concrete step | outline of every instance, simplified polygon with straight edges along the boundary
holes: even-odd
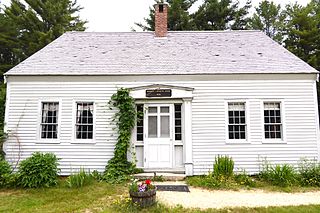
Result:
[[[181,181],[185,179],[186,175],[184,174],[167,173],[157,172],[156,175],[158,177],[162,177],[164,181]],[[144,173],[134,174],[134,178],[141,180],[150,179],[152,179],[154,177],[154,173],[146,173],[148,172]]]

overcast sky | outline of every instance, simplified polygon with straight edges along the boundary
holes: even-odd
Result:
[[[117,32],[130,31],[132,27],[135,27],[134,22],[143,22],[144,17],[148,16],[149,11],[149,7],[154,4],[154,0],[78,0],[78,4],[84,8],[80,13],[81,18],[88,21],[87,27],[88,27],[87,31],[104,32]],[[297,2],[302,5],[306,5],[311,0],[273,0],[274,2],[279,4],[284,5],[291,3]],[[203,1],[199,0],[190,10],[195,11],[201,3]],[[261,0],[252,0],[252,4],[255,8],[257,6]],[[2,2],[7,5],[11,0],[0,0]],[[240,0],[240,4],[244,4],[246,0]]]

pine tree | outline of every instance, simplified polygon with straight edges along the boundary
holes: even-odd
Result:
[[[15,38],[18,42],[19,45],[14,57],[20,61],[31,55],[67,31],[81,31],[86,30],[84,26],[86,22],[81,20],[77,14],[82,8],[77,5],[76,1],[66,0],[27,0],[23,1],[17,0],[12,0],[11,5],[4,10],[5,16],[15,26],[19,33]]]
[[[303,60],[308,63],[316,69],[320,70],[320,4],[319,0],[314,0],[305,7],[303,7],[297,4],[287,6],[287,12],[289,17],[288,22],[287,29],[285,32],[286,38],[284,42],[287,49]]]
[[[285,12],[281,10],[281,8],[280,4],[276,5],[271,0],[271,2],[268,0],[264,0],[258,4],[260,5],[254,9],[256,9],[256,11],[253,15],[250,22],[250,28],[257,30],[261,30],[265,32],[268,36],[281,43],[283,39],[282,32],[284,28],[284,22],[286,17]]]
[[[198,10],[193,15],[195,25],[198,30],[220,30],[231,29],[247,29],[248,16],[247,18],[249,8],[251,7],[251,2],[247,1],[246,5],[239,9],[239,1],[234,2],[231,0],[205,0]]]
[[[189,9],[193,4],[196,0],[168,0],[167,2],[169,7],[168,14],[168,29],[174,31],[192,30],[194,27],[192,24],[189,12],[188,11]],[[147,23],[146,24],[138,23],[134,23],[144,31],[154,31],[155,19],[155,11],[153,7],[149,7],[149,17],[148,17],[143,20]],[[159,1],[155,0],[155,4]]]

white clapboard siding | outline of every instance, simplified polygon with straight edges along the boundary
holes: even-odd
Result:
[[[244,169],[251,174],[259,171],[261,162],[264,158],[273,163],[288,163],[294,165],[303,157],[318,159],[317,105],[315,101],[314,80],[307,78],[286,80],[282,75],[281,81],[269,76],[266,80],[247,80],[242,76],[240,81],[235,75],[232,79],[229,75],[224,81],[221,76],[216,80],[214,75],[208,79],[202,80],[184,77],[180,81],[178,76],[165,80],[161,76],[149,77],[144,81],[142,77],[130,77],[129,81],[119,80],[115,76],[111,80],[107,77],[91,77],[88,81],[70,76],[58,77],[53,81],[38,77],[28,77],[28,81],[15,80],[15,77],[9,77],[8,82],[8,104],[6,118],[9,137],[5,145],[8,160],[12,162],[24,159],[36,151],[47,152],[54,152],[60,159],[61,175],[68,175],[81,167],[93,170],[103,171],[107,162],[112,157],[117,135],[114,129],[115,125],[111,121],[115,110],[110,110],[107,104],[111,96],[119,87],[132,87],[149,85],[154,83],[188,87],[194,87],[192,105],[192,131],[194,174],[203,174],[211,170],[216,155],[228,155],[233,157],[237,169]],[[247,143],[226,143],[226,104],[228,100],[239,100],[246,101],[248,109],[248,139]],[[95,141],[89,144],[74,143],[73,138],[74,103],[76,100],[83,101],[95,101]],[[280,100],[283,104],[285,139],[282,143],[263,143],[263,100]],[[46,143],[39,141],[38,135],[40,107],[40,100],[59,100],[61,111],[60,115],[59,138],[55,143]],[[261,74],[261,79],[265,79],[265,75]]]

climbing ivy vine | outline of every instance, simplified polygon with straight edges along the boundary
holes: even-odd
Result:
[[[109,103],[111,108],[116,108],[117,110],[112,121],[116,122],[117,129],[118,135],[117,142],[114,151],[114,157],[108,161],[104,174],[104,180],[110,182],[120,182],[128,179],[129,175],[135,173],[137,169],[136,168],[135,163],[129,162],[127,159],[127,153],[130,146],[130,141],[133,127],[134,128],[137,116],[134,99],[129,95],[129,90],[124,88],[120,88],[115,94],[113,94]]]

